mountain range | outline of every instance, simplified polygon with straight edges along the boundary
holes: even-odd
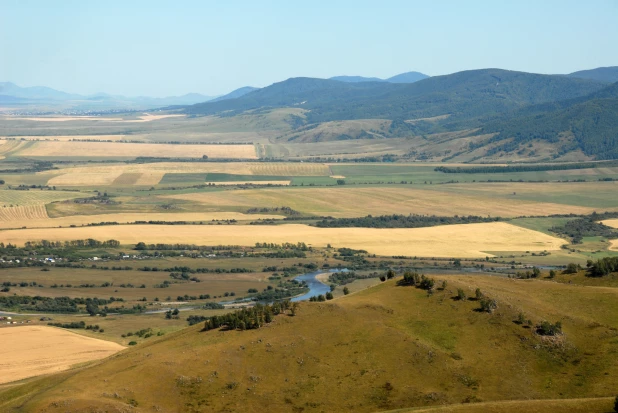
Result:
[[[237,98],[201,103],[185,107],[184,112],[193,115],[215,115],[225,112],[227,117],[257,109],[298,108],[304,110],[303,115],[290,120],[298,131],[303,133],[327,122],[378,119],[391,121],[388,131],[380,136],[388,138],[398,138],[457,132],[459,137],[470,137],[471,145],[464,151],[475,152],[477,158],[516,152],[524,154],[524,146],[553,145],[551,160],[577,150],[589,159],[618,158],[618,106],[617,85],[611,83],[618,72],[618,67],[576,72],[568,75],[547,75],[495,69],[470,70],[441,76],[428,77],[411,83],[395,83],[378,79],[354,77],[337,77],[333,79],[293,78],[247,93]],[[342,139],[376,137],[375,130],[357,130],[353,133],[341,133]],[[321,135],[312,141],[338,138]],[[487,135],[488,139],[478,140],[478,135]]]
[[[448,157],[466,161],[475,160],[495,160],[509,154],[518,154],[520,159],[552,160],[575,154],[586,159],[614,159],[618,157],[618,67],[604,67],[563,75],[547,75],[496,69],[469,70],[446,75],[429,77],[417,72],[409,72],[386,79],[357,76],[338,76],[328,79],[300,77],[288,79],[263,88],[245,86],[217,98],[196,94],[164,98],[135,97],[131,98],[101,94],[90,96],[73,95],[44,87],[21,88],[11,83],[0,83],[0,103],[28,107],[34,102],[45,102],[50,105],[78,103],[81,107],[170,108],[195,116],[224,115],[229,118],[248,111],[293,108],[298,110],[287,115],[286,121],[309,142],[348,139],[407,138],[437,136],[455,136],[459,139],[456,151]],[[333,122],[359,121],[378,120],[389,122],[387,129],[378,131],[357,127],[345,131],[345,123],[339,125],[343,130],[337,134],[318,133]],[[276,139],[294,141],[294,134],[288,134]],[[542,156],[537,153],[537,147],[543,147],[545,152]],[[315,136],[306,136],[311,130],[315,130]]]
[[[22,87],[10,82],[0,82],[0,104],[10,104],[28,108],[45,107],[52,109],[73,109],[94,110],[117,109],[144,109],[175,105],[189,105],[214,99],[213,97],[195,93],[191,93],[180,96],[173,96],[161,98],[145,97],[147,96],[129,97],[100,93],[89,95],[72,94],[41,86],[29,87]]]

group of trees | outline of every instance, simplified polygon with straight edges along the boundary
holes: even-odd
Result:
[[[203,331],[221,328],[228,330],[242,330],[257,329],[273,321],[274,317],[280,314],[284,314],[289,311],[290,315],[295,315],[298,307],[298,303],[293,303],[288,300],[267,305],[257,304],[254,307],[244,308],[235,312],[219,316],[213,316],[205,320]]]
[[[618,272],[618,257],[606,257],[600,259],[595,262],[589,260],[587,264],[587,275],[593,277],[601,277],[606,276],[612,273]]]
[[[440,225],[461,224],[491,222],[499,221],[500,218],[473,216],[457,216],[449,217],[412,214],[408,215],[395,215],[374,216],[370,215],[358,218],[329,218],[316,222],[315,226],[324,228],[347,227],[389,228],[414,228],[436,226]]]
[[[403,286],[413,286],[425,290],[432,290],[435,285],[435,280],[422,274],[419,274],[415,272],[406,271],[403,275],[403,278],[397,282],[398,285]],[[394,274],[391,269],[387,273],[387,278],[393,278]]]
[[[581,243],[584,237],[589,237],[600,236],[608,238],[618,238],[618,230],[603,224],[597,221],[614,216],[616,214],[599,214],[593,213],[591,215],[571,220],[560,226],[555,226],[549,229],[551,231],[560,235],[565,236],[570,238],[573,244],[577,244]]]

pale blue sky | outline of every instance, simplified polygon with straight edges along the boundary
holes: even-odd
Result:
[[[168,1],[0,0],[0,81],[12,81],[22,86],[43,85],[74,93],[108,92],[113,94],[163,96],[197,92],[211,95],[222,94],[243,85],[264,86],[296,76],[327,77],[337,75],[357,75],[385,77],[412,70],[435,76],[463,70],[491,67],[542,73],[564,73],[602,66],[618,65],[618,0],[456,1],[367,1],[359,0],[299,1],[184,0]]]

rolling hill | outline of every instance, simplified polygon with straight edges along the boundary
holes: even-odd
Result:
[[[494,147],[493,151],[503,151],[507,152],[516,150],[531,141],[539,140],[557,144],[563,138],[567,138],[568,143],[563,143],[555,154],[555,158],[571,150],[580,150],[585,154],[596,159],[618,159],[618,82],[588,96],[549,104],[533,106],[520,110],[507,119],[488,124],[481,131],[485,133],[498,133],[491,142],[505,142]]]
[[[208,100],[211,102],[216,102],[229,99],[235,99],[239,97],[243,96],[251,92],[260,89],[253,87],[249,86],[245,86],[237,89],[225,95],[212,99]]]
[[[296,314],[275,316],[274,322],[254,331],[201,331],[202,324],[159,338],[154,338],[93,365],[0,389],[0,410],[30,412],[145,411],[232,411],[259,412],[268,406],[269,411],[295,411],[302,412],[343,411],[369,412],[427,406],[444,407],[444,412],[461,407],[467,411],[514,412],[526,404],[540,410],[608,412],[618,384],[618,365],[615,361],[618,289],[579,286],[536,280],[516,280],[487,276],[436,276],[449,284],[431,294],[410,286],[397,286],[395,280],[327,303],[302,303]],[[478,300],[456,300],[458,288],[473,297],[477,288],[498,305],[492,313],[480,311]],[[563,335],[542,336],[533,327],[544,321],[562,321]]]

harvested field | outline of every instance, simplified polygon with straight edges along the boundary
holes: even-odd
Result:
[[[114,185],[133,185],[137,183],[142,174],[140,173],[124,173],[120,175],[111,183]]]
[[[128,223],[139,221],[167,221],[208,222],[214,220],[231,220],[244,221],[262,219],[281,219],[285,216],[266,214],[246,214],[234,212],[180,213],[124,213],[89,215],[79,215],[55,218],[49,218],[44,206],[28,207],[0,208],[0,229],[28,227],[26,228],[49,228],[68,227],[72,225],[80,226],[95,223],[107,222]]]
[[[209,145],[130,143],[99,142],[51,141],[35,141],[29,146],[18,151],[16,155],[28,157],[121,157],[136,157],[140,156],[151,157],[199,158],[206,154],[209,158],[228,158],[257,159],[255,147],[251,145]]]
[[[258,207],[273,207],[285,205],[302,212],[318,215],[338,217],[355,217],[369,215],[399,214],[460,215],[470,215],[510,217],[526,215],[541,215],[565,213],[580,213],[585,214],[593,212],[593,208],[513,198],[499,198],[486,193],[456,194],[444,191],[399,187],[359,187],[264,189],[210,193],[197,193],[170,195],[165,197],[197,202],[213,207],[227,206]]]
[[[609,249],[611,250],[618,251],[618,240],[610,240],[610,245]]]
[[[49,219],[45,205],[30,205],[28,206],[21,206],[0,208],[0,228],[4,222],[12,222],[13,224],[26,225],[29,221],[34,220]]]
[[[116,179],[120,177],[123,173],[86,173],[84,174],[74,173],[66,174],[57,175],[48,180],[47,184],[51,186],[85,186],[108,185],[112,185]]]
[[[65,191],[35,190],[24,191],[22,190],[0,190],[0,207],[41,205],[52,202],[77,198],[87,196],[78,192]]]
[[[67,369],[76,364],[107,357],[125,348],[119,344],[83,336],[57,328],[42,326],[17,326],[0,328],[0,342],[2,342],[2,359],[0,363],[0,384],[40,375],[58,372]]]
[[[505,223],[481,223],[483,224],[449,225],[427,228],[404,229],[344,228],[319,228],[296,224],[276,226],[276,231],[270,226],[212,226],[178,225],[172,227],[157,225],[135,225],[42,229],[7,230],[0,233],[4,242],[22,245],[27,241],[47,239],[57,241],[91,238],[102,240],[113,239],[119,240],[123,244],[134,244],[141,241],[156,243],[192,243],[200,245],[253,245],[257,242],[270,242],[277,243],[301,241],[316,247],[324,247],[329,243],[336,247],[346,247],[366,250],[371,253],[388,256],[395,255],[434,257],[483,257],[490,255],[482,251],[533,251],[558,250],[565,240]]]
[[[205,182],[208,184],[228,186],[233,185],[282,185],[286,186],[290,185],[291,181],[287,180],[282,180],[280,181],[227,181]]]

